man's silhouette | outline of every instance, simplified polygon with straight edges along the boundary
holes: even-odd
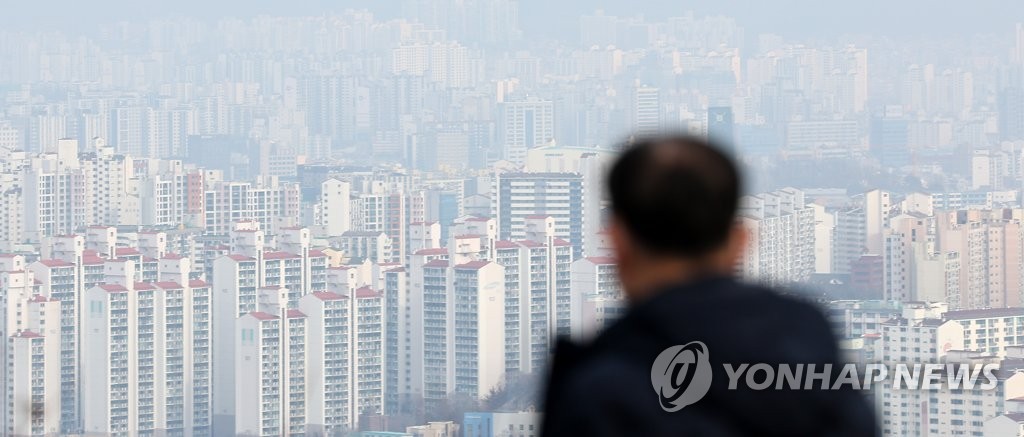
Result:
[[[825,363],[836,363],[830,379],[835,380],[840,368],[836,342],[824,316],[813,306],[757,286],[742,284],[730,276],[744,248],[745,234],[735,222],[741,184],[737,169],[730,158],[702,140],[677,136],[640,141],[627,149],[612,167],[607,183],[612,207],[609,229],[623,290],[631,306],[629,312],[586,347],[562,342],[556,351],[547,393],[543,431],[545,436],[734,436],[875,435],[877,424],[862,394],[849,389],[822,390],[818,381],[809,389],[750,389],[742,377],[736,389],[731,389],[724,365],[767,363],[776,368],[781,364],[815,364],[819,373]],[[758,372],[756,383],[766,377]]]

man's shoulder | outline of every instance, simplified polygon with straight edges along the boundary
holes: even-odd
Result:
[[[658,436],[677,435],[732,435],[729,424],[702,414],[695,408],[674,413],[666,413],[659,404],[657,393],[651,383],[651,362],[634,355],[623,353],[616,346],[596,352],[566,371],[553,373],[549,382],[544,435],[647,435]]]
[[[816,355],[823,358],[835,353],[835,340],[829,323],[817,305],[799,298],[782,294],[766,287],[728,279],[690,286],[695,289],[668,290],[663,296],[634,308],[622,319],[610,327],[593,345],[589,355],[596,360],[605,359],[621,362],[623,357],[645,357],[637,365],[649,363],[648,359],[670,346],[696,341],[704,342],[711,350],[734,359],[757,358],[786,361],[796,356]]]
[[[794,317],[805,321],[810,319],[824,321],[825,315],[820,305],[807,298],[801,296],[795,293],[790,293],[785,290],[773,289],[761,285],[741,283],[737,282],[737,286],[750,295],[750,305],[761,305],[764,310],[778,312],[788,317]],[[738,305],[744,304],[741,299]]]
[[[732,324],[757,323],[766,323],[762,328],[785,328],[794,327],[800,323],[815,322],[824,322],[824,314],[818,306],[808,300],[761,285],[742,282],[728,278],[671,289],[651,302],[636,308],[637,316],[642,319],[672,321],[683,324],[695,324],[709,322],[718,328],[729,329]]]
[[[674,346],[700,342],[713,369],[724,369],[726,364],[765,363],[771,365],[837,363],[838,351],[829,323],[817,305],[799,298],[782,294],[763,286],[724,279],[681,286],[633,308],[589,345],[564,345],[556,355],[552,378],[552,401],[564,408],[569,397],[575,407],[591,412],[582,416],[594,419],[593,411],[622,411],[628,423],[675,428],[683,418],[679,413],[663,414],[650,376],[660,355]],[[687,424],[702,423],[717,430],[711,434],[729,434],[734,421],[721,421],[708,411],[727,411],[732,417],[743,418],[751,429],[780,429],[778,425],[750,405],[778,401],[777,393],[769,391],[735,395],[722,388],[728,379],[722,374],[713,381],[712,395],[698,407],[684,409]],[[814,396],[787,397],[786,417],[807,419],[803,423],[812,429],[816,426],[811,419],[821,404]]]

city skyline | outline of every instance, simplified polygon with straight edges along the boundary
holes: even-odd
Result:
[[[786,0],[752,4],[738,0],[727,0],[710,3],[693,1],[678,2],[659,0],[630,4],[609,0],[597,2],[561,2],[554,4],[537,0],[516,0],[528,20],[522,20],[523,30],[535,36],[568,40],[575,36],[559,17],[575,17],[601,9],[616,15],[656,17],[692,12],[698,15],[719,15],[733,17],[756,32],[777,33],[790,37],[835,36],[846,34],[869,34],[898,37],[960,35],[991,32],[1000,27],[1012,26],[1016,21],[1012,14],[1000,13],[1012,9],[1013,2],[1005,0],[985,0],[971,3],[969,7],[955,0],[930,1],[916,0],[893,3],[876,0],[856,3],[835,1],[809,3],[798,0]],[[154,1],[104,0],[90,4],[64,3],[57,11],[34,3],[18,3],[10,5],[12,13],[0,18],[0,22],[17,30],[27,30],[20,27],[32,22],[32,28],[56,30],[62,27],[90,33],[95,31],[94,24],[167,18],[195,18],[206,20],[235,17],[248,18],[258,15],[313,16],[337,14],[349,10],[367,9],[383,19],[402,18],[402,6],[411,0],[348,0],[341,4],[323,0],[298,0],[285,6],[269,0],[246,2],[243,8],[231,2],[205,3],[192,0],[172,3]],[[910,18],[927,10],[928,20],[914,20]],[[552,30],[554,24],[568,31]]]
[[[1012,2],[771,3],[740,10],[740,2],[630,4],[499,0],[407,0],[233,4],[113,2],[52,7],[21,2],[0,18],[0,107],[0,383],[7,404],[0,412],[3,435],[346,435],[538,435],[540,416],[538,395],[556,338],[590,339],[630,309],[616,274],[604,173],[633,138],[679,133],[720,143],[746,175],[736,218],[748,241],[734,274],[816,302],[833,322],[843,352],[852,361],[1002,363],[1007,371],[996,390],[926,395],[884,385],[865,393],[878,412],[880,429],[891,434],[936,435],[1024,428],[1017,369],[1024,369],[1024,31]]]

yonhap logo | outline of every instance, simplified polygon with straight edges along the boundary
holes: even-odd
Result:
[[[682,345],[678,345],[667,348],[656,359],[651,370],[651,383],[658,394],[661,407],[667,412],[675,412],[702,399],[707,393],[710,387],[712,379],[712,368],[709,361],[707,345],[699,341],[695,341]]]
[[[747,390],[754,392],[769,390],[870,390],[877,383],[889,383],[890,387],[906,390],[992,390],[1001,383],[997,373],[1001,365],[994,363],[846,363],[749,362],[730,363],[721,363],[727,383],[723,388],[727,390]],[[703,399],[710,389],[713,374],[708,348],[703,342],[693,341],[686,344],[671,346],[658,355],[651,368],[651,381],[662,409],[667,412],[676,412]]]

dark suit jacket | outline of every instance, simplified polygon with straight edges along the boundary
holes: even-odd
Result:
[[[817,307],[757,286],[743,284],[722,276],[674,286],[637,305],[586,347],[561,341],[554,356],[545,404],[543,436],[799,436],[877,436],[877,424],[863,392],[851,389],[821,390],[819,384],[808,390],[774,389],[754,390],[747,387],[744,376],[736,390],[731,390],[723,364],[767,363],[776,368],[780,364],[816,364],[819,370],[825,363],[833,363],[833,382],[841,365],[831,327]],[[652,383],[651,372],[656,356],[669,347],[696,341],[705,343],[712,369],[712,382],[704,398],[675,412],[665,412]],[[756,381],[764,380],[761,372]]]

